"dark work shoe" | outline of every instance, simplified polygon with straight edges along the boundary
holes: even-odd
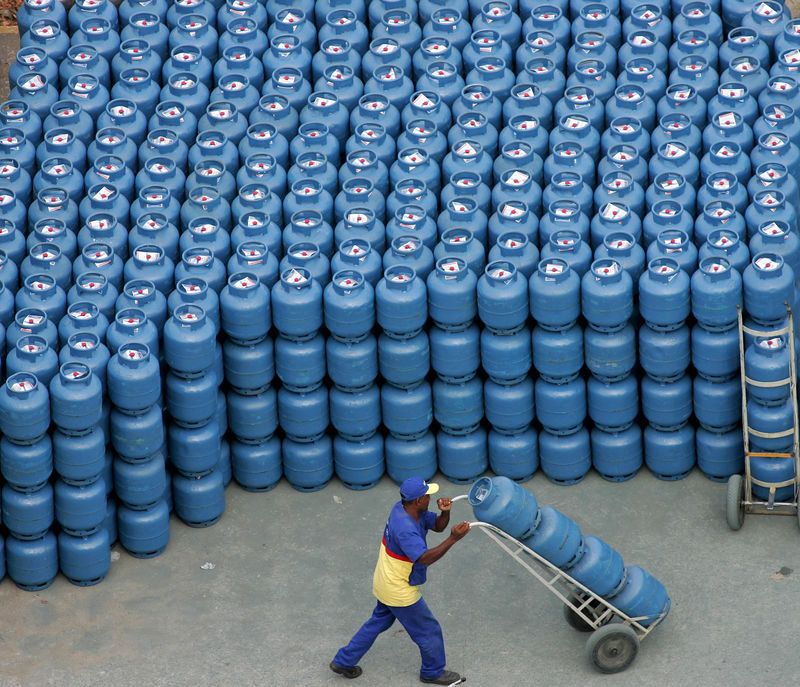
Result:
[[[362,670],[360,666],[355,666],[351,668],[347,668],[339,666],[333,662],[328,665],[332,671],[349,679],[357,678],[362,674]]]
[[[436,678],[424,678],[420,677],[420,682],[439,685],[451,685],[466,681],[461,675],[454,671],[445,670],[441,675]]]

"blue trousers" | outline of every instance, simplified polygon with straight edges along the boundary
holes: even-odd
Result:
[[[346,668],[354,667],[371,647],[379,634],[389,629],[397,618],[410,637],[419,646],[422,662],[420,677],[428,679],[437,678],[444,670],[446,664],[443,637],[440,625],[433,615],[424,600],[420,600],[407,607],[390,607],[378,601],[371,617],[355,634],[347,646],[340,649],[333,660],[336,665]]]

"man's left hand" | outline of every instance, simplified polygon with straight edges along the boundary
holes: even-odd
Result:
[[[438,498],[437,503],[438,507],[441,512],[448,512],[451,510],[452,502],[451,498]]]

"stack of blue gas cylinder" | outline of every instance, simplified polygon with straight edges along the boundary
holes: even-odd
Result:
[[[170,509],[191,526],[210,526],[222,515],[231,478],[250,491],[269,491],[283,476],[299,491],[320,490],[335,475],[354,490],[372,487],[386,471],[394,481],[441,472],[454,483],[471,483],[488,469],[522,482],[539,470],[558,484],[577,483],[592,466],[607,480],[628,480],[645,464],[658,478],[679,479],[695,466],[720,480],[743,469],[737,307],[743,305],[748,325],[768,331],[783,323],[800,274],[797,185],[800,28],[781,3],[491,0],[122,0],[78,0],[68,9],[57,0],[26,0],[17,15],[22,46],[10,71],[11,97],[0,108],[0,337],[4,345],[2,412],[15,419],[17,407],[47,408],[47,425],[18,435],[17,421],[3,420],[0,450],[9,573],[24,588],[50,584],[58,555],[69,579],[85,584],[101,580],[109,565],[101,530],[139,557],[158,555],[168,543]],[[777,432],[793,419],[786,395],[757,394],[748,410],[757,432]],[[749,343],[769,380],[785,373],[789,340],[755,336]],[[59,398],[91,389],[91,402],[74,403],[82,419],[63,424]],[[771,463],[763,469],[784,475],[792,466]]]
[[[506,477],[500,476],[494,478],[482,477],[475,481],[470,490],[468,500],[477,519],[499,528],[576,581],[645,627],[661,620],[669,611],[671,603],[663,583],[638,565],[625,565],[622,556],[602,539],[591,535],[584,535],[577,523],[552,506],[540,506],[533,494]]]

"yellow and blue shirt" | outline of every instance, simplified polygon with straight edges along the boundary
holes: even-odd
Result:
[[[422,597],[418,587],[426,581],[427,567],[415,562],[427,551],[426,534],[436,523],[436,515],[428,510],[421,514],[419,523],[406,512],[401,502],[397,501],[390,513],[385,529],[373,578],[373,593],[379,601],[389,606],[405,607],[415,603]]]

